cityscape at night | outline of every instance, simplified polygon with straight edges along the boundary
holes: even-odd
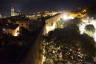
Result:
[[[0,64],[96,64],[96,0],[0,0]]]

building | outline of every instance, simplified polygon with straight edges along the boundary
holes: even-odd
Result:
[[[19,12],[16,11],[15,8],[12,7],[11,10],[11,16],[15,16],[24,15],[23,13]]]
[[[9,25],[9,26],[2,29],[3,31],[3,33],[8,34],[14,36],[18,36],[20,32],[20,28],[18,24],[13,24],[15,25]]]
[[[8,31],[10,35],[11,34],[13,36],[18,36],[20,31],[20,29],[19,25],[14,25],[12,29],[11,27]]]
[[[16,13],[14,8],[12,6],[11,11],[11,16],[16,16]]]

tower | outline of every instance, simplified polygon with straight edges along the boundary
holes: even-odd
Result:
[[[14,8],[12,6],[11,11],[11,16],[16,16],[16,13]]]
[[[0,14],[0,18],[2,18],[2,14]]]

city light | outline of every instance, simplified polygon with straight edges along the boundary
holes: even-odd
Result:
[[[20,28],[18,26],[13,32],[13,36],[18,36],[19,34],[19,32]]]
[[[75,18],[67,14],[63,14],[62,17],[62,19],[66,21],[67,20],[73,19]]]

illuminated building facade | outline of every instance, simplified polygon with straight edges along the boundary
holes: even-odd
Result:
[[[16,13],[14,8],[12,6],[11,11],[11,16],[16,16]]]

